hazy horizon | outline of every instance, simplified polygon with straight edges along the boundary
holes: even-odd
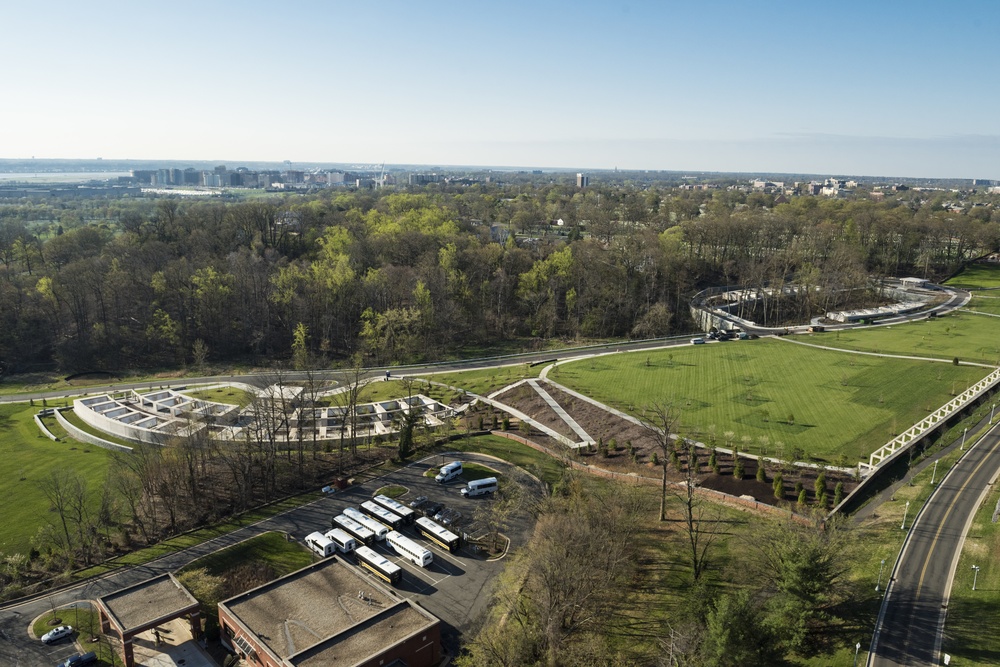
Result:
[[[1000,95],[986,77],[1000,50],[992,34],[1000,6],[984,0],[953,3],[842,3],[835,12],[806,12],[799,3],[781,2],[761,6],[738,2],[640,2],[622,5],[584,1],[547,3],[509,2],[500,7],[444,2],[427,5],[330,3],[295,12],[264,2],[247,2],[238,9],[182,2],[171,10],[106,2],[11,6],[4,14],[8,30],[0,54],[12,67],[5,72],[8,104],[0,109],[0,123],[10,129],[0,149],[11,158],[185,160],[524,166],[547,169],[706,171],[730,173],[887,174],[908,178],[1000,178],[1000,118],[993,111]]]

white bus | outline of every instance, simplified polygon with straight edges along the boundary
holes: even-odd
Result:
[[[383,495],[378,495],[373,498],[374,502],[391,512],[402,518],[405,525],[409,525],[413,524],[416,514],[412,509],[393,499]]]
[[[376,537],[375,533],[353,519],[344,515],[339,515],[332,518],[338,527],[342,529],[353,537],[359,542],[369,546],[375,541]]]
[[[393,530],[399,530],[403,524],[403,519],[399,516],[371,501],[364,501],[360,506],[362,511],[373,519]]]
[[[456,552],[460,547],[460,537],[432,520],[425,517],[420,517],[415,522],[417,531],[422,535],[439,546],[447,550],[452,553]]]
[[[467,486],[461,489],[461,494],[466,497],[474,497],[495,492],[498,487],[498,481],[496,477],[490,477],[481,479],[470,481]]]
[[[327,557],[336,553],[336,545],[329,539],[320,532],[314,532],[306,536],[305,542],[308,547],[317,554],[322,557]]]
[[[380,541],[384,540],[390,529],[358,510],[351,507],[343,509],[343,514],[352,519],[374,533],[376,540]]]
[[[402,574],[402,568],[366,546],[361,546],[356,549],[355,554],[360,566],[370,571],[387,582],[394,585],[400,582]]]
[[[386,541],[399,555],[420,567],[426,567],[432,562],[433,556],[430,551],[409,538],[396,531],[392,531],[387,534]]]
[[[357,545],[356,541],[352,536],[342,529],[335,528],[325,533],[326,538],[333,542],[339,552],[344,553],[349,553],[354,551]]]
[[[445,483],[461,475],[463,471],[462,464],[460,461],[455,461],[447,464],[441,468],[439,473],[434,479],[439,483]]]

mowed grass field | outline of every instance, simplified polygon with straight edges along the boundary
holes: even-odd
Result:
[[[901,355],[908,355],[947,359],[958,358],[962,361],[1000,365],[1000,318],[964,312],[956,312],[936,319],[921,320],[895,325],[827,333],[813,337],[812,342],[838,348]]]
[[[974,311],[989,313],[1000,315],[1000,290],[995,295],[991,294],[977,294],[972,298],[970,302],[965,308]]]
[[[548,377],[593,398],[633,414],[641,414],[643,407],[658,402],[674,404],[679,412],[680,432],[705,440],[714,429],[718,445],[726,444],[725,432],[732,431],[732,443],[742,450],[788,457],[796,447],[815,460],[853,464],[952,398],[952,391],[961,391],[987,374],[989,369],[940,363],[875,357],[811,348],[777,340],[759,339],[611,355],[577,361],[556,367]]]
[[[423,376],[427,379],[457,387],[467,391],[481,395],[487,395],[492,392],[523,379],[537,378],[539,374],[546,365],[542,364],[533,366],[526,364],[516,365],[478,370],[431,374]]]
[[[95,501],[104,482],[108,463],[108,452],[100,448],[83,444],[73,440],[54,442],[43,436],[32,417],[40,408],[24,404],[0,404],[0,481],[3,491],[0,495],[0,553],[28,553],[31,546],[30,540],[42,525],[58,519],[50,511],[50,505],[39,485],[54,469],[67,468],[76,471],[85,479]]]
[[[948,280],[943,284],[953,287],[965,289],[996,288],[1000,288],[1000,265],[983,263],[970,264],[958,275]]]

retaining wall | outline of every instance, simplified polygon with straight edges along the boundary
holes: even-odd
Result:
[[[55,435],[50,432],[41,420],[41,416],[51,414],[52,410],[44,410],[34,415],[34,420],[43,434],[47,436],[50,440],[58,442],[60,440]]]
[[[117,444],[100,438],[84,431],[71,423],[62,415],[60,410],[56,410],[55,415],[57,420],[64,429],[75,439],[106,449],[114,451],[123,451],[132,452],[133,448]]]

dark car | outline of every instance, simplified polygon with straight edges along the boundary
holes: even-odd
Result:
[[[71,656],[62,662],[58,663],[56,667],[80,667],[94,663],[98,659],[95,651],[82,654],[78,654]]]
[[[444,505],[441,503],[432,502],[422,507],[421,510],[425,517],[432,518],[444,508]]]

